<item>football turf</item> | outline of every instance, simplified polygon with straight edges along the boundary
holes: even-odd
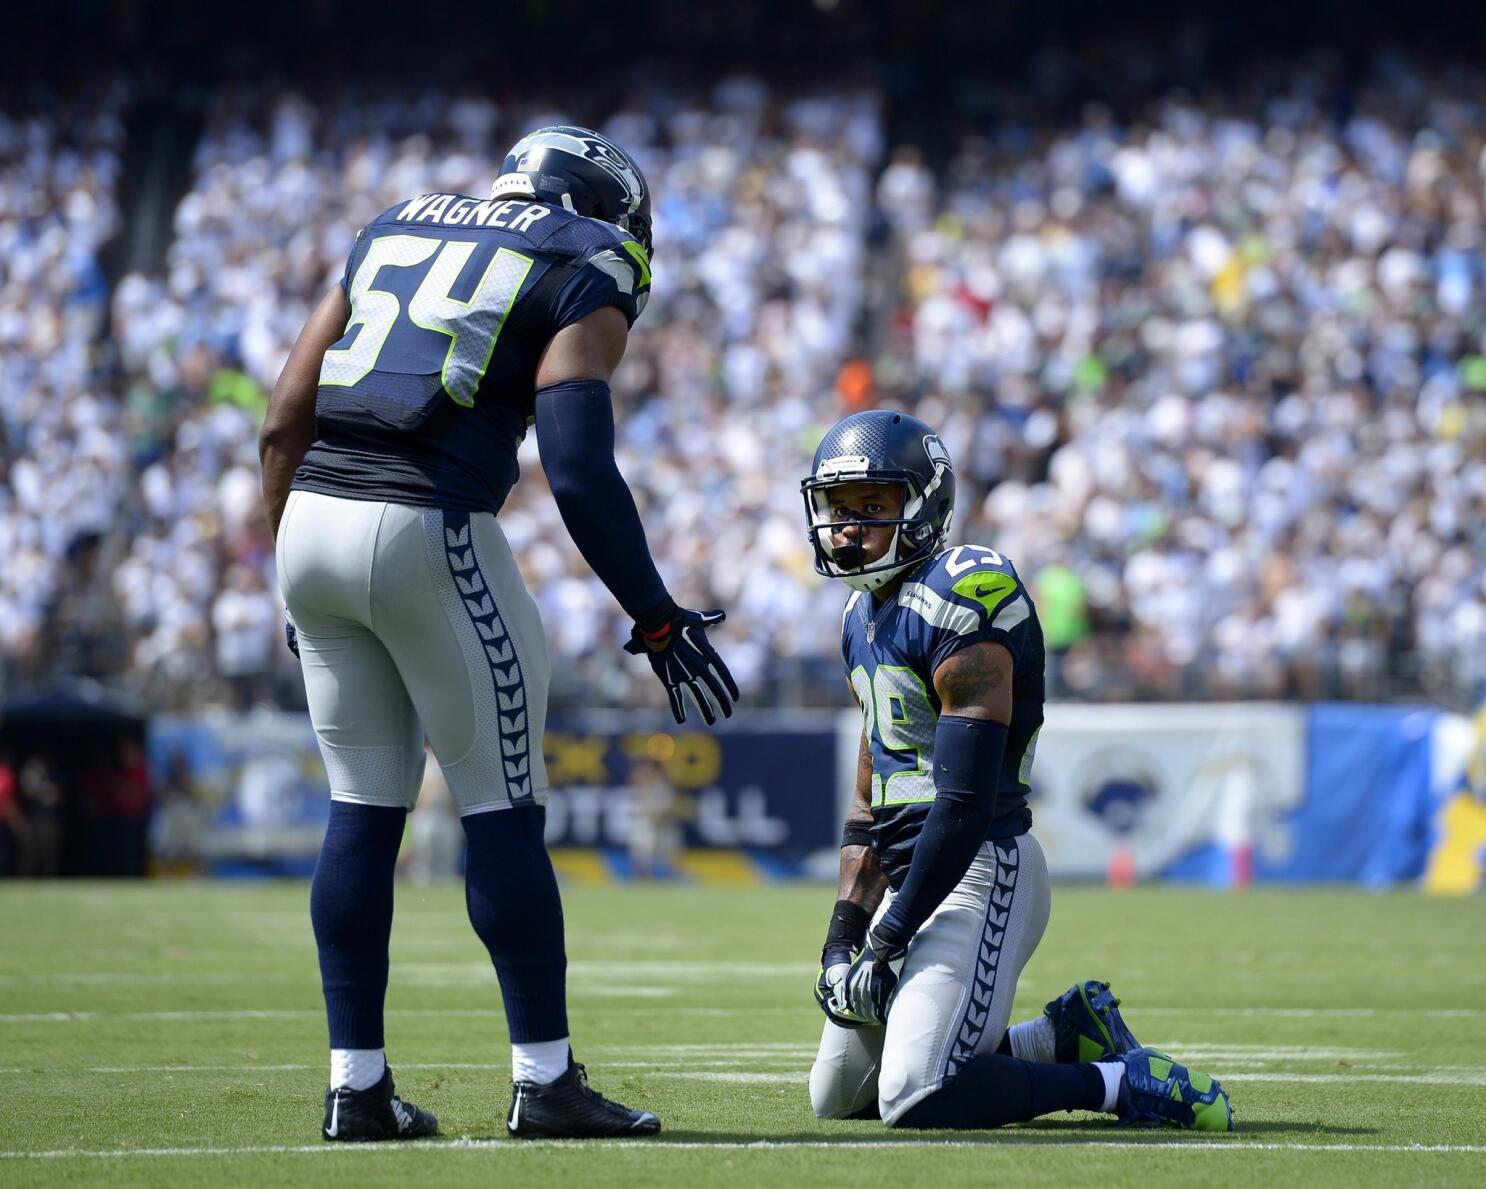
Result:
[[[822,1020],[809,994],[832,891],[822,886],[565,888],[574,1046],[599,1090],[662,1116],[666,1131],[651,1142],[530,1145],[504,1138],[510,1066],[495,978],[466,921],[459,887],[398,888],[387,1043],[401,1093],[438,1113],[444,1137],[411,1145],[339,1146],[319,1140],[326,1051],[305,885],[184,883],[3,886],[0,897],[0,1184],[400,1184],[416,1178],[439,1184],[953,1185],[1007,1179],[1026,1184],[1486,1184],[1486,897],[1454,902],[1347,891],[1265,891],[1231,895],[1171,887],[1121,891],[1057,888],[1049,933],[1021,983],[1015,1018],[1025,1018],[1078,977],[1110,978],[1135,1034],[1225,1081],[1240,1125],[1235,1136],[1124,1130],[1095,1115],[1066,1115],[994,1133],[903,1133],[869,1122],[819,1122],[810,1113],[805,1079]]]

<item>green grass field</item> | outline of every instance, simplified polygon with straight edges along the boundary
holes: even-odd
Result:
[[[1109,977],[1138,1036],[1224,1079],[1240,1128],[1232,1137],[1123,1130],[1096,1116],[1068,1115],[996,1133],[904,1133],[866,1122],[820,1123],[810,1114],[805,1078],[822,1020],[808,993],[831,891],[825,887],[566,889],[574,1046],[600,1089],[661,1114],[666,1130],[657,1141],[526,1146],[503,1138],[510,1065],[494,975],[466,922],[458,887],[400,888],[388,1009],[388,1050],[403,1093],[439,1114],[445,1138],[398,1147],[326,1145],[317,1138],[325,1074],[324,1029],[304,885],[158,883],[150,885],[5,885],[0,897],[0,1184],[165,1183],[467,1184],[954,1185],[1015,1178],[1017,1184],[1486,1184],[1486,899],[1438,903],[1409,894],[1279,891],[1229,895],[1182,889],[1058,889],[1049,933],[1021,984],[1016,1019],[1033,1013],[1076,978]]]

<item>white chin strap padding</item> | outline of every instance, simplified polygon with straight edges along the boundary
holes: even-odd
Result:
[[[899,574],[906,568],[907,563],[868,573],[848,573],[840,575],[850,588],[860,591],[876,591]],[[896,557],[902,530],[898,528],[882,557]]]

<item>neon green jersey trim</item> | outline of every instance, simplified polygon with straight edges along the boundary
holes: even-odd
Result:
[[[998,607],[1018,589],[1016,580],[1010,575],[994,571],[982,571],[968,573],[953,584],[952,591],[956,594],[980,604],[985,610],[988,617],[993,617]]]
[[[633,258],[640,268],[641,274],[638,288],[643,288],[650,285],[652,280],[652,273],[648,257],[642,245],[632,240],[625,240],[621,242],[622,248]]]

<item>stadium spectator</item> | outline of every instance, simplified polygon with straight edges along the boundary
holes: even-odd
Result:
[[[20,857],[28,841],[28,822],[22,807],[20,791],[11,755],[8,750],[0,751],[0,878],[16,874],[20,866]]]
[[[777,704],[844,697],[833,671],[839,598],[811,574],[795,488],[820,428],[862,401],[899,403],[944,429],[965,489],[957,535],[988,540],[1055,587],[1063,634],[1052,679],[1066,697],[1469,697],[1485,678],[1486,348],[1482,348],[1486,161],[1478,70],[1426,72],[1396,54],[1347,87],[1327,61],[1259,63],[1242,82],[1195,97],[1150,93],[1151,51],[1135,47],[1101,66],[1100,90],[1125,97],[1120,111],[1070,105],[1081,67],[1073,58],[1038,67],[1038,119],[1021,91],[1002,86],[946,160],[908,142],[887,152],[882,98],[868,88],[800,94],[753,79],[636,91],[609,131],[636,149],[656,188],[657,289],[616,380],[622,466],[634,486],[665,573],[699,572],[706,586],[677,597],[729,606],[730,663],[752,697]],[[113,289],[110,337],[123,378],[113,393],[85,363],[107,299],[90,253],[114,225],[121,87],[99,89],[87,120],[7,116],[0,128],[0,245],[20,248],[0,269],[0,389],[9,483],[0,499],[0,650],[18,676],[82,667],[131,683],[158,709],[246,703],[296,690],[291,658],[263,627],[276,584],[251,474],[256,413],[310,305],[344,268],[340,253],[354,228],[388,203],[426,189],[484,190],[496,147],[542,110],[478,96],[332,87],[312,96],[263,84],[223,84],[213,99],[162,277],[127,276]],[[559,703],[651,700],[641,667],[614,667],[600,642],[623,635],[619,613],[569,550],[528,441],[526,473],[501,518],[549,625]],[[68,244],[22,217],[24,194],[50,177]],[[85,152],[64,146],[63,127],[84,127]]]
[[[63,789],[49,757],[43,753],[33,753],[25,761],[20,770],[20,791],[26,819],[26,835],[19,865],[19,875],[28,878],[53,878],[60,874],[65,810]]]

